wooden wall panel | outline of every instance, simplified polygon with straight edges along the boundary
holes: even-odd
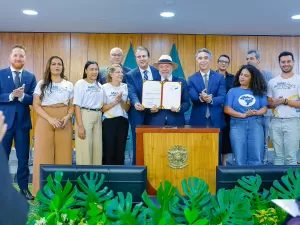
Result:
[[[206,48],[208,48],[211,52],[212,50],[212,59],[211,68],[214,70],[216,70],[217,66],[217,60],[220,55],[225,54],[232,58],[232,37],[230,36],[223,36],[207,35],[206,38]],[[228,68],[228,72],[231,72],[231,63]]]
[[[231,71],[234,76],[241,66],[242,65],[246,64],[246,56],[249,49],[249,38],[246,36],[236,36],[232,37],[232,53],[233,61],[231,58]]]
[[[82,79],[83,74],[84,66],[87,61],[88,49],[88,35],[86,34],[71,34],[71,49],[70,70],[70,81],[75,84],[79,79]]]
[[[256,36],[249,36],[248,39],[249,40],[248,45],[248,49],[250,50],[255,49],[253,50],[258,49],[258,37]]]
[[[289,51],[293,53],[295,62],[294,67],[294,72],[298,74],[299,74],[299,48],[298,43],[300,39],[299,37],[282,37],[282,51]],[[277,57],[277,61],[278,63],[278,59]],[[279,53],[278,54],[279,56]]]
[[[162,54],[169,54],[173,43],[174,43],[175,40],[175,44],[177,39],[176,35],[160,34],[143,34],[142,37],[142,46],[147,47],[150,53],[150,64],[152,64],[158,61],[158,60]]]
[[[196,42],[196,36],[194,35],[178,35],[178,48],[177,46],[179,56],[181,61],[182,67],[186,78],[187,78],[195,73],[196,61],[195,62]]]
[[[70,38],[70,34],[68,33],[45,33],[44,36],[44,65],[45,67],[48,60],[51,56],[58,56],[62,58],[64,62],[65,71],[65,75],[69,80],[70,78],[70,58],[71,52],[70,47],[71,43]]]
[[[279,75],[281,70],[280,69],[277,58],[280,53],[282,50],[282,38],[280,37],[263,36],[259,36],[258,39],[258,49],[261,53],[261,59],[260,68],[264,70],[272,71],[273,75],[273,77]]]
[[[97,41],[97,36],[99,35],[95,34],[88,34],[88,38],[87,55],[87,60],[95,61],[98,62],[98,45],[99,43]]]
[[[132,42],[133,49],[135,50],[135,48],[141,45],[142,45],[142,35],[140,34],[122,34],[118,35],[118,47],[121,48],[124,54],[124,58],[123,60],[125,61],[126,56],[128,52],[130,46],[130,42]]]
[[[34,56],[33,61],[33,71],[32,71],[36,77],[37,81],[37,82],[43,78],[44,68],[44,46],[44,34],[42,33],[35,33],[34,36],[34,45],[33,52]]]
[[[110,64],[109,59],[109,54],[111,49],[118,46],[118,35],[116,34],[98,34],[97,40],[98,46],[98,63],[100,67],[106,66]]]

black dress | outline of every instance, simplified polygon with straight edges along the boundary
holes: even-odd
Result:
[[[232,153],[232,150],[230,140],[230,117],[229,115],[224,113],[225,115],[226,126],[223,128],[222,137],[222,150],[221,154],[227,154]],[[232,87],[233,82],[234,78],[234,75],[230,74],[227,72],[226,71],[226,76],[225,80],[226,86],[226,94]]]

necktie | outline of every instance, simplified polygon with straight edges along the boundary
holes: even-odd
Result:
[[[206,74],[202,77],[204,77],[204,81],[206,92],[207,94],[208,86],[208,75]],[[207,118],[211,117],[210,116],[210,113],[208,104],[207,103],[206,117]]]
[[[20,75],[19,77],[20,73],[21,72],[15,71],[15,79],[14,80],[15,88],[17,88],[21,87],[21,86]]]
[[[142,73],[144,73],[144,80],[148,80],[148,74],[147,76],[148,71],[146,70]]]
[[[165,79],[164,82],[168,82],[168,79]]]

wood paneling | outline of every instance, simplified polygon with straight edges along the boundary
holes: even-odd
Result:
[[[236,36],[232,37],[232,55],[234,58],[234,60],[231,59],[231,71],[234,76],[239,69],[239,68],[246,63],[246,56],[249,49],[249,38],[246,36]]]
[[[184,73],[184,74],[186,78],[194,74],[195,72],[196,63],[195,58],[196,39],[195,35],[178,35],[178,47],[177,45],[178,52],[181,62]]]
[[[156,191],[158,188],[161,181],[168,180],[174,185],[178,187],[179,191],[182,191],[181,185],[181,181],[189,177],[198,177],[204,180],[209,186],[209,191],[213,194],[215,194],[216,188],[216,167],[218,163],[218,133],[146,133],[143,134],[144,163],[147,167],[147,174],[149,185],[153,187]],[[168,159],[168,151],[176,145],[183,146],[187,151],[188,155],[187,166],[181,169],[174,169],[169,166],[170,163]]]
[[[76,83],[77,80],[82,79],[83,74],[84,66],[87,61],[88,49],[88,35],[86,34],[71,34],[71,48],[70,69],[70,79],[69,79],[72,83]]]
[[[71,35],[68,33],[45,33],[44,36],[44,63],[45,67],[48,60],[51,56],[58,56],[63,59],[64,63],[65,71],[65,75],[69,80],[70,78],[70,60],[71,52],[70,48],[71,44],[70,37]]]
[[[118,35],[118,47],[121,48],[124,54],[124,61],[125,59],[127,54],[130,46],[130,42],[132,42],[133,49],[135,50],[135,48],[141,45],[142,45],[142,35],[140,34],[121,34],[123,35]]]
[[[196,35],[195,51],[193,55],[194,55],[195,67],[195,72],[198,71],[199,71],[199,67],[195,60],[195,55],[198,50],[202,48],[205,48],[206,46],[205,39],[205,35]]]
[[[217,66],[217,60],[220,55],[225,54],[232,58],[232,37],[230,36],[223,36],[207,35],[206,38],[206,48],[208,48],[212,53],[212,59],[211,68],[214,70],[216,70]],[[228,68],[228,72],[231,72],[231,63]]]
[[[118,35],[116,34],[98,34],[97,40],[98,44],[98,63],[100,67],[101,67],[109,65],[109,55],[111,48],[119,46],[118,45]]]
[[[88,46],[87,55],[87,59],[91,61],[95,61],[98,62],[98,46],[99,44],[97,40],[98,35],[96,34],[89,34],[88,37]]]
[[[264,70],[272,71],[274,77],[279,75],[281,71],[278,62],[278,56],[282,50],[282,38],[280,37],[263,36],[259,36],[258,39],[258,50],[260,51],[261,55],[261,59],[260,68]]]

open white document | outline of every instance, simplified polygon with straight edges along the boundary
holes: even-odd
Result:
[[[158,81],[150,81],[146,80],[148,81],[144,81],[143,85],[142,96],[142,105],[146,108],[153,108],[151,107],[156,106],[159,108],[161,105],[162,86],[162,82]]]
[[[163,89],[162,94],[163,92],[162,101],[162,109],[170,109],[173,107],[177,109],[180,109],[181,101],[181,82],[164,82],[163,85]]]

